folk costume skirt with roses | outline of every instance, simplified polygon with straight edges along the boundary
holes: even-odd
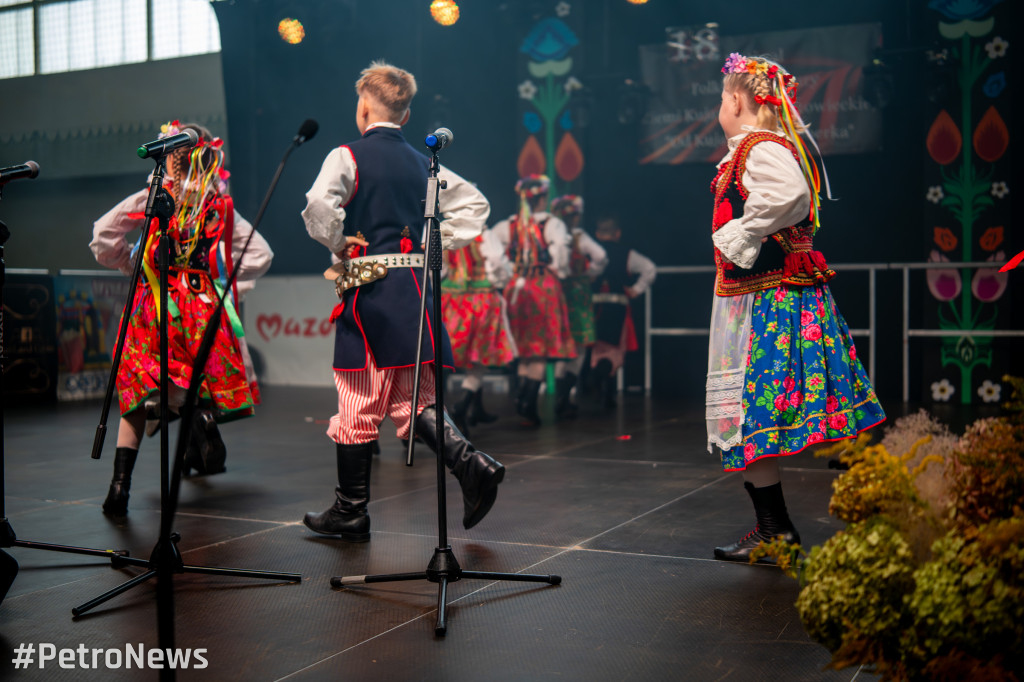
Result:
[[[140,281],[134,300],[121,363],[116,380],[121,413],[126,414],[138,408],[149,398],[159,394],[160,380],[160,323],[153,294],[149,286]],[[196,354],[217,302],[217,294],[205,273],[189,278],[203,289],[196,293],[172,270],[168,297],[172,314],[168,320],[168,378],[172,385],[185,391],[191,379]],[[220,319],[199,392],[199,399],[211,402],[216,420],[222,422],[251,415],[256,401],[246,380],[246,372],[239,346],[229,315],[225,312]]]
[[[503,367],[515,359],[515,345],[509,331],[504,301],[501,296],[490,287],[484,288],[446,291],[442,285],[442,304],[444,324],[449,334],[455,366],[464,369],[481,366],[488,367]]]
[[[884,420],[885,416],[856,351],[847,324],[839,312],[827,286],[823,284],[809,287],[781,286],[752,294],[746,364],[741,392],[742,416],[742,438],[738,444],[722,452],[722,462],[724,471],[742,470],[759,458],[794,454],[815,443],[850,438]]]
[[[515,278],[504,290],[511,329],[520,358],[542,357],[564,359],[571,359],[577,356],[577,349],[571,333],[565,296],[558,278],[545,266],[521,278]]]

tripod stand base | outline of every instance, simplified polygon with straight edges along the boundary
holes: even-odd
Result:
[[[450,546],[436,547],[427,570],[422,572],[335,577],[330,578],[330,585],[335,588],[361,584],[422,580],[438,583],[438,613],[435,628],[435,635],[444,636],[447,630],[446,612],[447,608],[447,585],[462,579],[474,579],[545,583],[558,586],[563,581],[560,575],[552,575],[467,571],[461,569]]]
[[[127,557],[130,553],[126,550],[104,550],[21,540],[17,539],[8,519],[5,517],[0,520],[0,548],[20,547],[30,549],[35,549],[102,557],[113,559],[117,557]]]
[[[112,559],[112,565],[116,568],[131,566],[145,567],[147,571],[79,606],[72,609],[72,614],[77,617],[116,596],[156,576],[162,571],[170,573],[190,573],[274,580],[289,582],[301,582],[301,574],[293,573],[271,572],[246,569],[184,565],[177,544],[180,540],[180,535],[174,532],[167,542],[158,542],[149,560],[118,555]]]

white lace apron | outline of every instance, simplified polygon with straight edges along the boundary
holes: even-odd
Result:
[[[723,451],[741,443],[744,415],[742,400],[751,332],[751,312],[755,293],[736,296],[714,296],[710,330],[708,369],[706,388],[706,415],[708,452],[712,452],[712,445],[718,445]]]

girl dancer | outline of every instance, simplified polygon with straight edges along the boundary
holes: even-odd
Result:
[[[754,504],[756,527],[733,544],[714,549],[717,559],[746,561],[759,542],[779,536],[789,542],[799,542],[799,535],[788,516],[779,475],[778,458],[797,453],[813,443],[850,438],[884,420],[884,413],[858,358],[847,326],[833,300],[826,283],[833,275],[820,252],[813,250],[812,239],[819,226],[819,170],[799,137],[807,132],[794,104],[798,82],[777,63],[732,53],[726,62],[719,121],[728,140],[728,151],[711,186],[715,198],[712,229],[716,264],[716,286],[711,325],[706,406],[709,447],[720,446],[724,471],[743,471],[744,485]]]

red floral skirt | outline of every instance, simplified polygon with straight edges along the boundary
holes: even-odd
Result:
[[[514,280],[505,289],[510,325],[520,357],[524,358],[541,357],[567,359],[576,357],[577,352],[570,328],[566,302],[562,288],[556,276],[545,268],[542,273],[525,277],[522,286],[518,286],[518,280]]]
[[[489,289],[453,293],[442,293],[443,320],[450,338],[455,365],[461,368],[471,368],[476,366],[501,367],[510,363],[515,357],[515,344],[509,331],[503,300],[499,294]]]
[[[135,295],[121,363],[116,379],[121,413],[126,414],[138,408],[146,399],[159,394],[160,374],[160,325],[152,292],[149,286],[141,282]],[[211,403],[218,422],[251,415],[255,401],[248,382],[239,344],[226,313],[222,313],[198,396]],[[177,315],[173,311],[168,323],[168,376],[170,384],[186,390],[192,377],[194,361],[204,332],[216,307],[217,297],[207,276],[199,276],[205,291],[196,293],[185,284],[178,288],[172,280],[168,297],[177,306]]]

